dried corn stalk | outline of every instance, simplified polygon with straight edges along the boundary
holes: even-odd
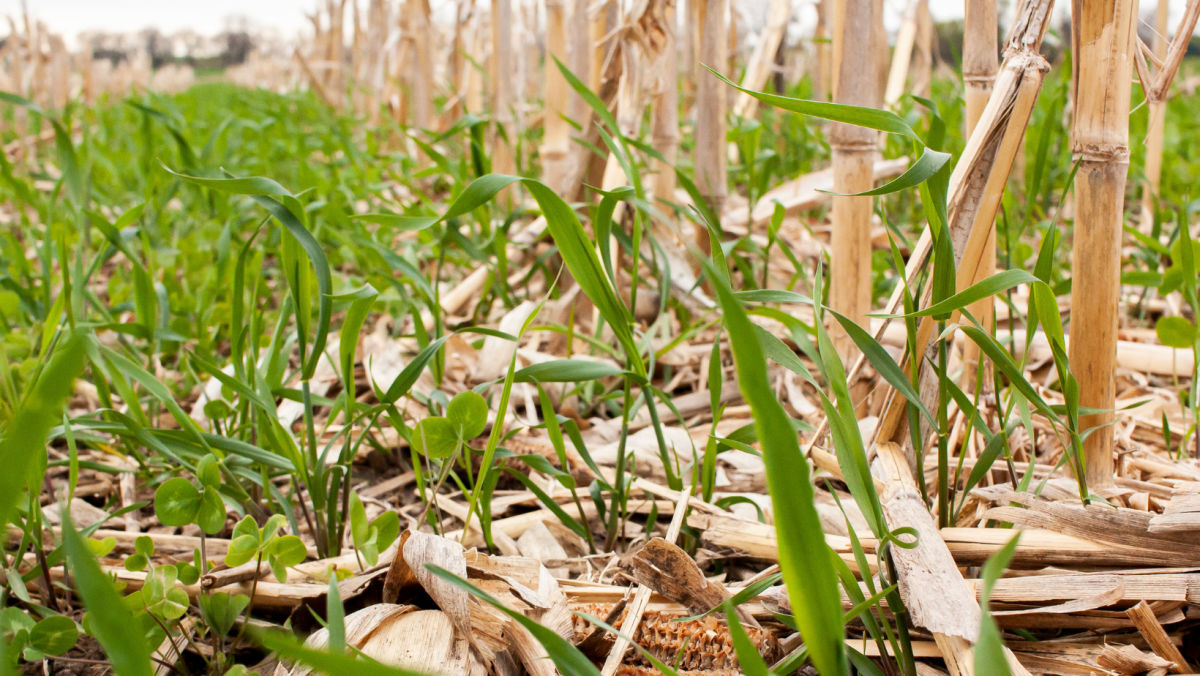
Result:
[[[1037,53],[1050,15],[1053,0],[1026,0],[1008,40],[1004,63],[993,94],[950,179],[948,212],[949,230],[957,265],[957,288],[963,289],[978,279],[978,272],[1008,178],[1048,67],[1047,62]],[[891,390],[876,433],[878,441],[905,439],[904,399]],[[909,260],[906,272],[910,285],[916,286],[916,277],[929,260],[931,241],[927,232],[922,237]],[[923,355],[932,347],[933,320],[926,318],[918,327],[916,353]],[[938,392],[929,369],[921,369],[921,397],[930,407]],[[901,303],[899,289],[889,301],[887,312],[895,312]],[[885,321],[878,335],[886,329]]]
[[[1075,180],[1076,222],[1072,261],[1075,272],[1071,295],[1069,359],[1079,386],[1079,406],[1105,411],[1079,416],[1080,428],[1101,427],[1084,439],[1085,475],[1089,486],[1110,485],[1114,470],[1114,436],[1108,425],[1114,420],[1115,386],[1114,376],[1117,335],[1124,194],[1129,162],[1128,133],[1136,4],[1131,0],[1072,0],[1073,94],[1075,109],[1072,138],[1074,155],[1079,164]]]
[[[709,74],[702,73],[697,83],[695,156],[696,184],[701,194],[715,212],[720,213],[727,194],[727,183],[725,118],[727,110],[727,87]],[[702,28],[699,53],[701,62],[722,72],[727,70],[729,60],[727,15],[729,10],[729,0],[697,0],[697,17]],[[707,253],[709,245],[707,230],[697,226],[696,240]]]
[[[830,284],[830,307],[861,325],[866,324],[871,298],[871,254],[870,233],[872,198],[843,196],[872,189],[874,167],[878,154],[877,145],[878,133],[868,128],[842,123],[834,123],[829,126],[835,192],[844,194],[833,197]],[[837,0],[833,33],[834,101],[843,104],[878,107],[879,93],[873,53],[862,45],[863,36],[871,35],[875,29],[877,4],[874,0]],[[855,352],[852,340],[836,322],[829,328],[844,362]]]
[[[514,117],[512,111],[514,100],[510,75],[513,71],[512,18],[511,0],[491,0],[492,53],[490,60],[492,66],[491,77],[492,94],[491,109],[497,128],[494,132],[492,147],[492,170],[497,173],[514,174],[516,169],[512,142],[517,136],[517,130],[513,128]],[[505,134],[498,133],[502,127]]]
[[[964,9],[963,70],[966,109],[965,114],[966,133],[968,137],[972,134],[991,96],[998,67],[997,30],[997,8],[994,0],[967,0]],[[962,384],[966,392],[974,391],[980,349],[972,342],[968,341],[964,347]],[[995,227],[993,222],[991,235],[985,243],[978,278],[985,278],[993,273],[996,267]],[[993,317],[993,299],[987,298],[969,306],[969,312],[984,324],[985,329],[990,329]]]

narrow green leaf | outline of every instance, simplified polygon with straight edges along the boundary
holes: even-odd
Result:
[[[516,371],[513,382],[578,382],[596,380],[607,377],[623,375],[627,372],[617,367],[606,363],[582,359],[558,359],[532,364]]]
[[[730,80],[709,66],[705,65],[706,69],[725,83],[763,102],[788,111],[832,121],[846,123],[904,136],[924,145],[920,138],[913,129],[896,114],[885,110],[820,101],[799,99],[747,89]]]
[[[107,575],[103,572],[81,536],[74,528],[68,515],[64,510],[62,531],[66,555],[76,589],[92,619],[88,626],[102,645],[115,673],[121,676],[152,676],[150,653],[141,632],[132,629],[141,626],[130,613]]]
[[[937,425],[934,417],[925,406],[909,378],[886,350],[865,330],[854,322],[837,311],[827,308],[871,364],[881,376],[911,403],[916,406],[918,410],[932,424]]]
[[[964,290],[950,296],[939,302],[912,314],[917,317],[934,316],[944,316],[969,306],[978,301],[1022,284],[1031,284],[1040,280],[1024,269],[1010,269],[998,273],[976,283]]]
[[[885,184],[876,188],[857,193],[842,193],[826,190],[819,191],[827,194],[845,196],[874,196],[885,195],[916,187],[936,174],[951,158],[951,154],[933,150],[925,147],[917,161],[899,176]]]
[[[1021,532],[1017,532],[1003,547],[987,560],[984,566],[982,575],[983,585],[981,604],[983,610],[979,635],[975,648],[974,666],[976,674],[983,676],[1010,676],[1010,671],[1000,635],[994,620],[989,611],[989,601],[991,590],[1015,553]]]
[[[228,193],[241,195],[260,196],[293,197],[292,193],[272,179],[264,177],[226,178],[209,178],[189,175],[174,171],[164,163],[159,162],[163,169],[174,176],[190,183]]]
[[[406,216],[382,213],[369,213],[367,214],[359,214],[351,216],[352,219],[385,226],[400,231],[418,231],[427,229],[439,222],[439,218],[431,217]]]
[[[499,191],[515,182],[522,180],[521,177],[498,174],[490,174],[481,177],[470,183],[458,197],[439,221],[446,221],[472,211],[493,198]]]
[[[769,491],[774,501],[781,570],[788,587],[797,623],[814,665],[823,675],[838,676],[847,673],[840,598],[837,579],[816,511],[814,491],[810,482],[810,469],[786,414],[773,392],[766,371],[765,357],[751,322],[728,286],[714,273],[710,273],[719,299],[732,348],[739,386],[753,413],[758,437],[762,442]]]
[[[769,671],[765,662],[743,627],[737,615],[736,608],[728,599],[724,605],[726,620],[739,665],[746,676],[768,676]]]
[[[45,369],[21,402],[8,424],[6,433],[0,441],[0,464],[4,469],[0,474],[0,530],[6,525],[13,509],[20,499],[28,482],[35,478],[30,476],[35,467],[44,466],[46,454],[46,439],[50,430],[62,417],[62,405],[72,392],[74,381],[83,369],[85,354],[82,337],[72,336],[54,353]],[[32,484],[40,485],[40,476]]]

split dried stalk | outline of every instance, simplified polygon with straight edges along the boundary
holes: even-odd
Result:
[[[1161,177],[1163,134],[1165,122],[1165,100],[1170,84],[1178,70],[1200,14],[1200,2],[1193,0],[1189,2],[1174,40],[1167,42],[1167,0],[1160,0],[1156,13],[1156,34],[1154,40],[1153,56],[1160,64],[1160,72],[1152,79],[1143,54],[1144,45],[1136,52],[1138,72],[1149,104],[1149,117],[1145,172],[1147,184],[1143,191],[1142,206],[1143,226],[1148,232],[1153,224],[1154,200],[1157,196]]]
[[[758,91],[763,89],[770,74],[778,50],[784,38],[790,14],[790,0],[772,0],[761,37],[747,65],[740,85],[745,88]],[[754,116],[758,103],[758,99],[744,92],[739,92],[734,105],[734,116],[749,118]]]
[[[1129,163],[1128,129],[1133,61],[1131,55],[1137,6],[1132,0],[1072,1],[1073,80],[1072,85],[1075,114],[1073,129],[1073,154],[1079,165],[1075,180],[1076,222],[1072,262],[1074,274],[1071,297],[1070,328],[1072,339],[1069,351],[1070,362],[1079,384],[1079,406],[1104,411],[1080,416],[1081,430],[1100,426],[1084,440],[1085,477],[1089,486],[1110,485],[1114,470],[1114,437],[1109,425],[1114,419],[1116,351],[1120,285],[1120,266],[1124,195]]]
[[[998,85],[979,125],[969,140],[949,181],[950,235],[958,262],[959,288],[974,281],[986,231],[980,226],[994,218],[1009,173],[1048,65],[1038,52],[1049,19],[1054,0],[1028,0],[1021,7],[1007,43],[1005,62]],[[891,400],[877,430],[877,440],[902,439],[903,403],[890,391]],[[919,277],[930,259],[932,240],[928,229],[917,243],[906,266],[906,279],[910,288],[915,288]],[[830,463],[828,455],[815,448],[826,428],[824,421],[805,450],[824,468]],[[916,354],[924,354],[933,330],[932,321],[925,321],[919,329]],[[897,313],[902,303],[903,286],[899,285],[884,310],[889,314]],[[860,354],[848,373],[852,381],[866,361]],[[922,397],[936,396],[936,388],[927,388],[928,372],[923,372]],[[876,331],[876,341],[884,335],[891,320],[884,320]]]
[[[999,64],[997,42],[997,7],[994,0],[967,0],[964,7],[963,72],[966,108],[965,113],[966,135],[971,136],[991,96]],[[967,393],[974,390],[980,350],[974,342],[968,341],[964,344],[962,386]],[[995,272],[996,266],[995,222],[990,225],[991,235],[986,242],[978,278],[985,278]],[[993,301],[989,297],[972,305],[967,309],[990,331],[993,321]]]
[[[1169,670],[1173,673],[1190,673],[1194,671],[1171,640],[1151,609],[1145,601],[1141,601],[1125,611],[1152,650],[1162,658],[1174,664]],[[1165,2],[1160,2],[1160,7],[1165,5]]]
[[[903,94],[918,30],[918,11],[921,0],[911,0],[903,22],[897,35],[885,90],[884,101],[885,105],[891,107],[898,101]]]
[[[973,643],[978,636],[981,612],[972,589],[963,578],[925,505],[901,448],[897,444],[885,443],[878,447],[878,457],[872,472],[886,485],[881,501],[888,527],[894,530],[903,527],[915,528],[918,535],[916,545],[911,548],[893,548],[892,557],[899,584],[899,590],[913,623],[932,632],[935,641],[942,650],[951,674],[973,674]],[[1009,650],[1004,649],[1013,674],[1027,674]]]
[[[1148,122],[1145,146],[1146,152],[1144,171],[1146,182],[1143,188],[1141,201],[1142,227],[1145,232],[1150,232],[1153,228],[1155,199],[1158,195],[1161,178],[1162,158],[1166,105],[1166,101],[1151,101],[1148,105]],[[1153,40],[1153,51],[1156,58],[1160,61],[1166,57],[1167,39],[1167,16],[1168,4],[1167,0],[1159,0],[1156,10],[1155,33]]]

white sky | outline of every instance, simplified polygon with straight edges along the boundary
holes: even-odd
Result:
[[[314,10],[319,0],[205,0],[201,3],[190,0],[25,0],[32,15],[45,23],[53,31],[72,39],[81,31],[95,29],[113,32],[135,32],[146,27],[154,27],[166,33],[188,28],[202,34],[216,34],[224,28],[226,19],[235,16],[247,16],[254,24],[276,28],[285,36],[292,37],[309,26],[304,14]],[[932,0],[934,14],[940,19],[961,15],[962,0]],[[22,9],[22,0],[0,0],[0,16],[20,17]],[[444,10],[456,4],[456,0],[430,0],[434,8]],[[765,0],[734,0],[749,4],[765,4]]]
[[[71,42],[80,31],[92,29],[114,32],[135,32],[147,27],[154,27],[166,33],[188,28],[207,35],[219,33],[231,17],[246,17],[256,26],[273,28],[284,38],[296,37],[309,27],[304,13],[313,11],[322,0],[159,0],[0,0],[0,16],[19,17],[25,4],[34,17],[46,23],[50,30],[62,34]],[[961,17],[963,0],[931,0],[931,10],[936,20],[946,20]],[[753,16],[764,14],[768,0],[731,0]],[[897,24],[906,0],[884,0],[888,10],[884,17]],[[435,12],[449,19],[458,0],[430,0]],[[1000,0],[1003,19],[1016,0]],[[1172,4],[1173,22],[1185,3],[1175,0]],[[1056,10],[1063,13],[1070,3],[1058,0]],[[1142,0],[1143,9],[1148,10],[1154,6],[1154,0]],[[793,0],[794,6],[807,4],[806,0]]]
[[[190,0],[25,0],[31,15],[45,23],[51,31],[59,33],[71,41],[81,31],[92,29],[114,32],[134,32],[147,27],[154,27],[166,33],[189,28],[201,34],[215,34],[221,32],[228,17],[247,16],[254,24],[276,28],[286,36],[294,36],[308,25],[305,12],[311,12],[316,6],[316,0],[205,0],[201,3]],[[0,0],[0,14],[17,18],[22,14],[22,0]]]

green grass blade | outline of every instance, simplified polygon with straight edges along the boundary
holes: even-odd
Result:
[[[302,377],[306,380],[311,379],[326,345],[332,314],[332,284],[331,271],[323,249],[312,234],[293,213],[291,209],[270,197],[252,196],[254,200],[269,211],[286,229],[289,234],[298,242],[305,252],[317,276],[319,298],[318,303],[318,316],[312,343],[302,369]],[[308,289],[292,289],[293,294],[306,294]]]
[[[819,190],[823,193],[840,196],[876,196],[885,195],[916,187],[933,176],[944,167],[951,158],[951,154],[924,148],[918,160],[899,176],[885,184],[876,188],[857,193],[840,193],[829,190]]]
[[[449,336],[447,335],[435,340],[419,352],[405,367],[380,398],[382,403],[389,404],[393,403],[406,394],[415,383],[428,363],[440,349]]]
[[[746,632],[737,616],[736,607],[728,600],[723,604],[727,623],[739,666],[746,676],[768,676],[769,672],[767,665]]]
[[[610,364],[580,359],[556,359],[527,366],[515,372],[514,382],[580,382],[627,374],[627,372]]]
[[[66,555],[76,589],[91,619],[91,630],[99,641],[118,676],[152,676],[150,653],[140,629],[140,623],[132,616],[107,575],[103,572],[80,534],[74,528],[68,516],[65,512],[62,530]]]
[[[897,115],[889,111],[859,106],[800,99],[761,92],[745,88],[730,80],[706,64],[705,68],[725,83],[763,102],[788,111],[832,121],[851,124],[907,137],[923,146],[924,144],[910,125]]]
[[[800,449],[797,437],[782,406],[774,395],[767,374],[765,358],[753,325],[730,289],[717,274],[710,274],[720,302],[734,357],[739,386],[754,415],[755,428],[762,443],[769,491],[773,497],[781,567],[797,623],[813,663],[823,675],[840,676],[848,670],[843,640],[842,614],[837,581],[815,506],[809,466]]]
[[[46,440],[50,430],[62,417],[64,403],[73,390],[74,379],[82,372],[85,360],[85,353],[82,337],[72,336],[55,351],[48,365],[26,396],[7,425],[7,432],[0,442],[0,464],[5,468],[0,473],[0,530],[6,525],[13,509],[20,498],[34,466],[44,463]],[[33,485],[40,485],[40,477]]]
[[[937,303],[914,313],[913,316],[921,317],[930,316],[946,316],[955,311],[968,307],[978,301],[1023,284],[1032,284],[1039,281],[1037,277],[1023,269],[1010,269],[995,274],[974,284],[960,292],[954,294]]]
[[[974,661],[975,673],[981,676],[1011,676],[1000,635],[994,619],[991,615],[988,608],[990,594],[996,582],[1015,553],[1020,535],[1019,531],[1008,543],[987,560],[982,573],[983,589],[981,596],[981,604],[983,611],[979,636],[976,644]]]
[[[932,424],[936,424],[932,415],[922,402],[919,394],[913,386],[909,378],[891,356],[868,332],[848,318],[831,308],[827,308],[843,328],[871,364],[881,376],[911,403],[916,406],[918,410]]]
[[[590,298],[605,320],[611,327],[622,347],[631,370],[640,375],[645,375],[645,367],[631,329],[632,316],[613,288],[598,256],[595,245],[590,239],[573,210],[555,193],[547,186],[533,179],[525,179],[524,184],[541,208],[546,218],[548,230],[553,238],[566,265],[586,295]]]
[[[163,169],[170,174],[189,183],[232,194],[259,196],[292,197],[293,194],[273,179],[262,177],[221,178],[211,178],[195,176],[177,172],[160,162]]]

